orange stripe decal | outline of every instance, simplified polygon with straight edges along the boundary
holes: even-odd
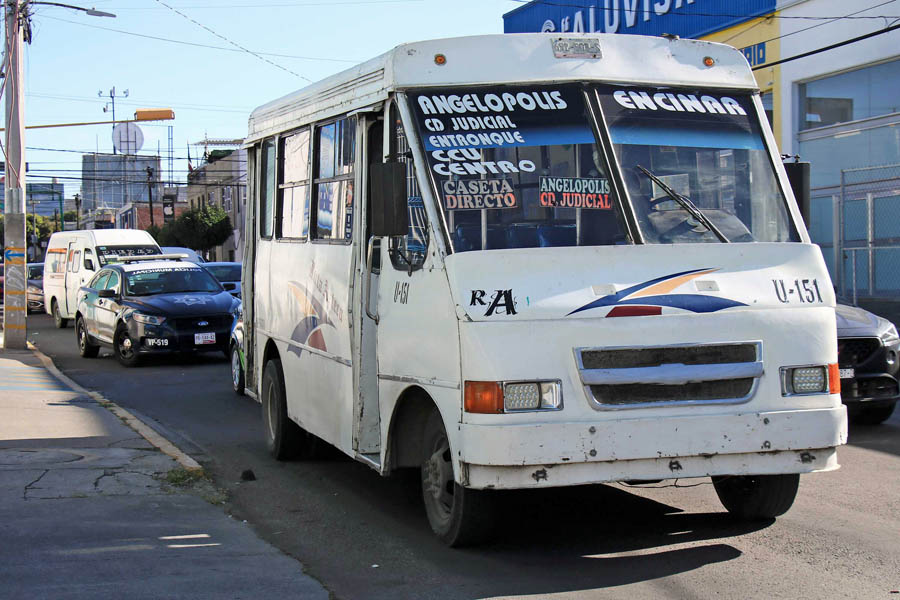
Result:
[[[671,279],[659,283],[639,291],[626,297],[628,299],[659,295],[668,293],[687,282],[703,275],[717,271],[719,269],[709,269],[703,271],[687,274]]]

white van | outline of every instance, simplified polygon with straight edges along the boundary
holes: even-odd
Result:
[[[151,235],[144,230],[124,229],[59,231],[51,236],[46,254],[43,282],[46,313],[53,315],[57,328],[64,328],[74,315],[78,289],[88,281],[98,269],[121,257],[160,254],[161,250]]]
[[[802,474],[838,469],[837,448],[847,440],[846,412],[841,403],[833,291],[820,249],[810,242],[767,121],[756,81],[743,54],[725,44],[630,35],[566,34],[492,35],[411,43],[259,108],[251,114],[247,139],[249,193],[242,288],[246,391],[261,400],[268,449],[277,459],[308,455],[321,439],[385,475],[402,468],[419,468],[425,512],[435,533],[451,546],[472,543],[489,532],[497,490],[710,477],[724,507],[742,519],[774,518],[789,510]]]

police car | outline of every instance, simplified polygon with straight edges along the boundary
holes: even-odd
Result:
[[[80,355],[87,358],[97,357],[100,347],[110,347],[118,361],[128,367],[137,365],[143,356],[176,352],[220,351],[228,355],[230,333],[239,302],[206,270],[194,263],[182,260],[172,254],[148,257],[131,257],[121,262],[104,266],[78,293],[75,326]]]

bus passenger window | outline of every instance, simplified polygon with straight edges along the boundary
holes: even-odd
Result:
[[[324,240],[349,241],[351,236],[354,200],[353,187],[353,165],[355,153],[355,137],[356,119],[350,117],[316,128],[316,143],[317,155],[313,193],[316,204],[314,211],[315,223],[311,228],[315,239]]]
[[[279,167],[279,180],[276,213],[276,235],[280,238],[291,238],[304,239],[308,236],[309,218],[309,150],[310,134],[308,128],[282,138],[280,142]]]
[[[275,144],[274,140],[270,139],[264,142],[262,148],[262,155],[259,214],[260,236],[267,239],[272,237],[274,228],[273,217],[276,186],[276,177]]]

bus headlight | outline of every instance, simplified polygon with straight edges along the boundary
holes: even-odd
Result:
[[[782,392],[783,396],[834,393],[840,393],[840,382],[839,369],[837,363],[828,365],[793,367],[785,367],[781,369],[782,377]]]
[[[511,382],[503,384],[504,412],[528,410],[555,410],[561,408],[561,396],[559,382]]]
[[[562,408],[562,401],[560,381],[531,381],[497,382],[465,381],[464,404],[466,412],[489,414],[544,410],[558,410]]]

